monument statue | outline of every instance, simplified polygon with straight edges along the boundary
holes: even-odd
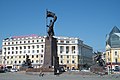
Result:
[[[54,30],[53,27],[54,29],[54,24],[57,19],[57,15],[56,17],[55,13],[48,11],[47,10],[46,19],[49,20],[49,25],[48,22],[46,26],[48,27],[47,34],[47,36],[45,40],[45,46],[44,61],[43,68],[45,68],[45,70],[49,70],[48,71],[52,69],[53,69],[55,76],[57,73],[57,71],[59,67],[59,59],[57,53],[57,39],[52,36],[56,35],[54,34]]]
[[[94,57],[95,63],[96,63],[100,66],[104,66],[105,64],[104,60],[102,59],[102,55],[100,54],[94,53],[97,55]],[[100,53],[99,51],[98,53]]]
[[[26,61],[23,61],[22,67],[32,68],[32,64],[31,60],[30,60],[28,55],[26,53]]]
[[[56,14],[49,11],[47,11],[47,17],[45,18],[52,17],[53,19],[54,20],[51,19],[49,23],[50,24],[46,26],[49,28],[47,32],[48,33],[48,37],[50,37],[54,36],[54,31],[53,26],[54,28],[54,23],[57,19],[57,16],[55,15]]]

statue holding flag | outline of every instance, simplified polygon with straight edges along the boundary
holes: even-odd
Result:
[[[57,16],[55,15],[56,14],[50,11],[46,11],[46,19],[47,20],[50,20],[49,21],[49,23],[47,23],[47,21],[46,21],[46,25],[48,27],[47,32],[47,37],[45,39],[45,50],[44,57],[45,55],[44,59],[43,68],[46,68],[43,70],[47,70],[49,72],[50,71],[54,71],[54,75],[57,75],[57,72],[59,68],[59,58],[57,52],[57,38],[54,37],[55,33],[54,35],[54,24],[57,19]]]
[[[47,11],[47,17],[45,18],[52,17],[54,19],[52,20],[51,18],[49,25],[46,26],[49,27],[47,33],[48,33],[48,37],[50,37],[54,36],[54,31],[53,26],[54,28],[54,23],[57,19],[57,16],[55,15],[56,14],[49,11]]]

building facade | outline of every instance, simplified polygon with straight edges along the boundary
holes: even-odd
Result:
[[[2,58],[2,64],[3,64],[7,67],[14,67],[18,68],[21,67],[21,66],[26,59],[26,54],[29,55],[29,59],[30,59],[34,68],[38,68],[42,66],[44,62],[45,42],[45,38],[47,37],[43,36],[34,35],[30,35],[28,36],[16,36],[9,38],[4,39],[2,45],[2,56],[5,58]],[[93,50],[92,47],[89,46],[84,44],[81,40],[77,38],[65,37],[56,37],[58,42],[57,43],[57,50],[59,59],[59,63],[62,67],[63,65],[65,69],[80,69],[81,67],[84,63],[88,63],[88,64],[92,63],[92,54]]]
[[[120,30],[115,26],[109,34],[107,35],[106,40],[106,61],[107,69],[108,69],[111,70],[109,69],[116,70],[120,70]]]

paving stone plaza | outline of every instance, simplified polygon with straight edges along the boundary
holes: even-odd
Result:
[[[38,76],[40,75],[34,74],[28,74],[19,72],[13,73],[10,72],[6,73],[0,73],[0,80],[120,80],[120,74],[115,74],[117,75],[113,74],[115,75],[106,75],[102,76],[93,74],[95,75],[83,75],[71,73],[67,74],[69,73],[65,73],[58,76],[56,76],[52,74],[46,74],[42,77]]]

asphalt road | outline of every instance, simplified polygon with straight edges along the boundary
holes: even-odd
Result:
[[[107,75],[103,76],[95,75],[87,75],[73,74],[65,74],[65,73],[58,76],[56,76],[52,74],[46,74],[42,77],[40,77],[40,76],[36,74],[31,74],[33,75],[19,72],[13,72],[15,73],[8,72],[10,73],[0,73],[0,80],[120,80],[120,74],[114,75]]]

